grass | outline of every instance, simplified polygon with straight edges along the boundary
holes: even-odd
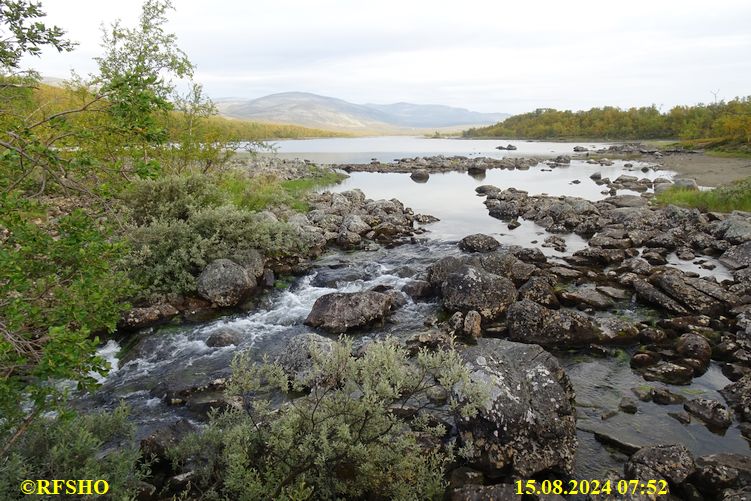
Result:
[[[259,176],[250,179],[234,175],[224,177],[220,184],[221,189],[228,194],[233,204],[239,208],[254,211],[260,211],[272,206],[287,206],[298,212],[306,212],[310,209],[307,200],[307,194],[316,189],[336,184],[344,179],[346,175],[312,167],[308,177],[291,180],[281,180],[274,176]]]
[[[680,188],[672,188],[656,195],[655,200],[660,204],[666,205],[670,204],[683,207],[696,208],[706,211],[731,212],[735,210],[746,211],[751,211],[751,177],[707,191],[699,191]]]

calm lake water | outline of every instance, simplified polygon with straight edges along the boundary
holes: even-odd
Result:
[[[373,158],[383,162],[390,162],[400,158],[420,156],[433,156],[442,154],[448,156],[482,156],[494,158],[502,158],[512,156],[556,156],[560,154],[572,154],[574,145],[580,145],[595,149],[606,147],[610,143],[574,143],[509,140],[494,140],[434,139],[422,137],[394,136],[350,138],[333,138],[298,140],[284,140],[273,143],[278,156],[282,158],[299,158],[318,163],[369,163]],[[517,150],[497,150],[496,146],[505,146],[509,144],[516,146]]]

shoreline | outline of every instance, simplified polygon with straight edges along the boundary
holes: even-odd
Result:
[[[678,153],[664,156],[660,163],[663,169],[677,172],[676,179],[693,178],[700,186],[714,187],[743,179],[751,175],[751,158],[707,156],[706,153],[682,154]]]

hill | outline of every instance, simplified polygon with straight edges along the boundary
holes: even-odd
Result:
[[[487,125],[495,123],[510,115],[501,113],[480,113],[460,108],[438,105],[423,105],[408,103],[399,103],[383,105],[371,104],[355,104],[341,99],[300,92],[288,92],[275,94],[252,100],[232,98],[216,100],[216,104],[222,115],[249,120],[296,124],[307,127],[353,132],[414,132],[419,130],[456,129],[473,125]]]

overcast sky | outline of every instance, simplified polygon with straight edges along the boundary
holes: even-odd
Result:
[[[306,91],[362,103],[408,102],[459,106],[479,111],[517,113],[543,107],[582,109],[610,104],[625,107],[655,104],[667,108],[673,105],[713,101],[713,90],[723,99],[751,94],[751,1],[633,0],[626,2],[582,1],[429,1],[277,0],[265,2],[242,0],[175,0],[176,10],[170,17],[170,29],[178,35],[179,43],[197,67],[197,77],[212,98],[231,97],[253,98],[284,91]],[[85,74],[95,69],[92,58],[99,54],[100,24],[119,18],[132,25],[140,11],[140,0],[42,0],[50,22],[65,28],[80,45],[73,54],[48,53],[28,62],[46,76],[66,77],[72,68]]]

